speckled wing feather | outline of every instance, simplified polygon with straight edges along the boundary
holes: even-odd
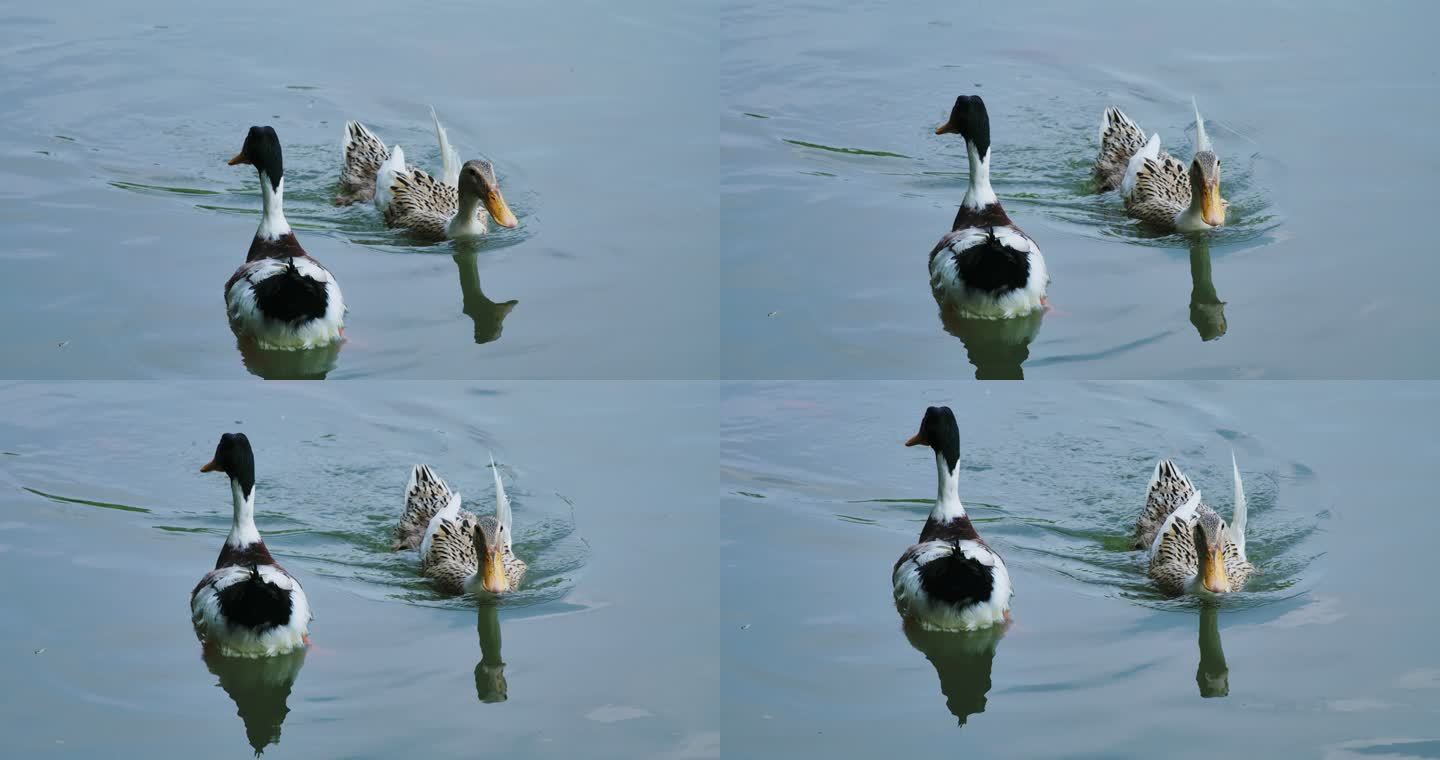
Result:
[[[1146,503],[1136,525],[1133,548],[1143,549],[1151,546],[1157,533],[1171,513],[1183,506],[1197,489],[1170,459],[1165,459],[1157,463],[1147,490]]]
[[[1189,205],[1191,197],[1189,178],[1184,164],[1167,153],[1162,153],[1158,160],[1147,159],[1137,175],[1135,189],[1126,200],[1127,213],[1136,218],[1159,226],[1170,227],[1175,226],[1175,217]]]
[[[1118,188],[1125,174],[1129,159],[1146,144],[1145,134],[1133,120],[1116,107],[1109,107],[1104,111],[1100,132],[1100,148],[1095,167],[1095,176],[1098,184],[1097,192],[1104,192]]]
[[[1240,547],[1227,535],[1223,551],[1226,572],[1233,592],[1242,590],[1249,577],[1254,571],[1254,566],[1246,560]]]
[[[1165,594],[1178,595],[1185,593],[1186,582],[1198,572],[1199,560],[1194,544],[1190,537],[1195,521],[1193,517],[1172,522],[1161,537],[1150,562],[1149,574]]]
[[[427,465],[414,465],[406,487],[403,511],[395,532],[394,550],[418,548],[427,526],[436,513],[448,503],[453,493],[448,484]]]
[[[466,592],[465,581],[478,571],[478,558],[474,541],[475,531],[479,529],[479,519],[472,513],[460,511],[456,519],[441,521],[431,538],[428,552],[421,556],[421,571],[424,576],[431,578],[442,591],[457,594]]]
[[[439,240],[445,239],[447,225],[459,208],[458,189],[436,179],[422,169],[412,168],[408,172],[397,173],[390,188],[391,200],[385,211],[385,221],[388,226],[405,228],[423,237]]]
[[[357,202],[370,201],[374,196],[378,169],[389,153],[385,144],[362,124],[356,121],[347,121],[342,146],[341,193],[336,200],[336,205],[347,205]]]

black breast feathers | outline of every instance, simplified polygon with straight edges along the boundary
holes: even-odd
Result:
[[[994,590],[993,566],[965,556],[965,551],[992,552],[980,538],[967,516],[942,523],[929,519],[921,533],[920,543],[911,549],[921,555],[927,554],[938,543],[952,545],[953,552],[917,565],[922,587],[927,596],[962,608],[989,601]]]
[[[288,591],[262,578],[258,565],[251,565],[249,579],[236,582],[217,592],[221,612],[227,620],[236,625],[260,631],[289,624],[292,612],[292,601]]]
[[[977,210],[963,205],[959,209],[952,225],[952,234],[940,242],[952,252],[957,273],[968,288],[993,293],[1022,289],[1028,284],[1030,272],[1028,243],[1024,249],[1011,247],[1026,240],[1023,234],[1013,223],[999,203],[991,203]]]
[[[324,317],[328,306],[328,297],[325,284],[299,271],[292,257],[282,271],[253,283],[257,308],[269,318],[286,323],[297,324]]]

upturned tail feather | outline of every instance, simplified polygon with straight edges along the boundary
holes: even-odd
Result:
[[[452,187],[458,186],[458,179],[461,167],[461,163],[459,155],[449,143],[447,133],[439,121],[438,116],[432,105],[430,111],[440,149],[442,165],[441,178],[444,183]]]
[[[1192,98],[1192,106],[1194,110],[1197,131],[1196,152],[1207,151],[1213,151],[1212,145],[1204,126],[1204,121],[1198,109],[1198,103],[1193,95]]]
[[[1248,510],[1241,477],[1233,449],[1231,450],[1234,485],[1234,510],[1230,525],[1231,537],[1239,552],[1240,558],[1248,561],[1246,550],[1246,529],[1248,518]]]
[[[491,452],[490,459],[496,490],[496,521],[503,534],[506,549],[512,548],[511,535],[513,531],[513,519],[510,502],[504,488],[500,474]]]

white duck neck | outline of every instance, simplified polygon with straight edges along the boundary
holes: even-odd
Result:
[[[461,193],[459,197],[457,214],[451,219],[447,229],[448,234],[452,237],[483,234],[486,230],[486,224],[484,220],[477,212],[480,205],[480,197]]]
[[[942,523],[961,518],[967,515],[958,493],[958,480],[959,461],[957,457],[955,468],[951,469],[944,455],[937,451],[936,458],[938,477],[938,490],[935,504],[929,518],[938,523]]]
[[[257,238],[272,240],[292,232],[285,217],[283,209],[283,193],[284,181],[283,176],[276,185],[272,186],[265,171],[258,171],[261,186],[263,211],[262,219],[256,233]]]
[[[238,548],[261,542],[261,537],[254,523],[254,507],[255,489],[252,487],[248,496],[243,492],[240,482],[231,478],[233,506],[233,516],[232,527],[226,541],[227,545]]]
[[[990,160],[994,150],[988,150],[983,158],[979,155],[976,146],[967,139],[966,144],[969,163],[969,186],[962,202],[965,207],[978,210],[998,201],[990,182]]]

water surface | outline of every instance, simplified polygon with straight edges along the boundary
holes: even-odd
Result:
[[[2,374],[20,378],[267,377],[713,377],[716,246],[713,16],[702,7],[649,3],[618,11],[602,3],[576,3],[560,14],[526,4],[441,2],[418,9],[333,2],[205,6],[169,1],[132,9],[92,1],[0,10],[0,51],[6,63],[0,94],[4,245],[0,341],[7,351]],[[284,146],[287,215],[304,247],[338,277],[350,308],[347,344],[334,356],[241,356],[224,318],[222,286],[244,258],[259,218],[259,184],[251,167],[226,167],[252,124],[273,124]],[[372,206],[333,207],[343,122],[358,118],[420,166],[438,168],[438,150],[426,105],[434,104],[462,158],[490,157],[521,226],[470,244],[425,245],[386,230]]]
[[[716,549],[675,537],[714,534],[715,513],[695,499],[715,486],[714,400],[672,385],[538,384],[516,387],[410,382],[345,385],[267,384],[262,398],[250,382],[64,384],[0,389],[0,571],[6,578],[0,627],[0,729],[7,757],[249,757],[259,748],[269,757],[473,756],[478,749],[511,757],[717,757]],[[315,611],[311,649],[302,655],[261,660],[204,659],[190,627],[187,595],[211,566],[229,529],[232,505],[224,476],[199,474],[222,432],[239,430],[251,438],[257,458],[257,525],[277,559],[302,581]],[[428,462],[480,513],[494,509],[488,454],[493,451],[514,506],[516,550],[531,566],[523,587],[494,607],[440,595],[418,576],[415,553],[388,551],[411,463]]]
[[[1424,567],[1440,522],[1429,505],[1429,467],[1440,451],[1433,435],[1438,390],[1426,384],[1377,383],[933,385],[912,383],[836,382],[727,386],[722,425],[722,703],[727,750],[743,756],[914,755],[945,747],[975,757],[1275,757],[1428,756],[1440,692],[1431,643],[1437,616]],[[895,560],[916,539],[935,497],[935,463],[931,451],[903,448],[929,403],[952,405],[961,425],[961,495],[981,534],[1005,559],[1015,585],[1014,622],[1003,636],[938,634],[904,630],[891,600],[890,575]],[[1229,454],[1234,450],[1245,481],[1249,506],[1248,550],[1259,571],[1244,591],[1213,605],[1161,597],[1145,578],[1144,558],[1127,547],[1156,458],[1171,456],[1227,519],[1233,507]]]
[[[1429,339],[1428,287],[1440,268],[1415,232],[1429,194],[1436,85],[1426,32],[1436,21],[1434,7],[1414,3],[1380,6],[1228,2],[1160,7],[1134,1],[1091,6],[1053,2],[974,6],[940,3],[736,3],[723,10],[721,145],[723,230],[722,333],[726,377],[807,379],[925,377],[1249,378],[1434,377],[1440,370],[1433,352],[1415,351]],[[933,134],[960,93],[983,96],[992,122],[992,181],[1009,214],[1042,247],[1053,281],[1044,324],[955,326],[943,321],[928,288],[927,254],[949,227],[969,180],[963,140]],[[1147,235],[1128,220],[1115,194],[1094,195],[1089,186],[1100,114],[1117,104],[1185,160],[1193,153],[1191,95],[1197,96],[1222,163],[1223,191],[1231,203],[1228,225],[1205,240]]]

